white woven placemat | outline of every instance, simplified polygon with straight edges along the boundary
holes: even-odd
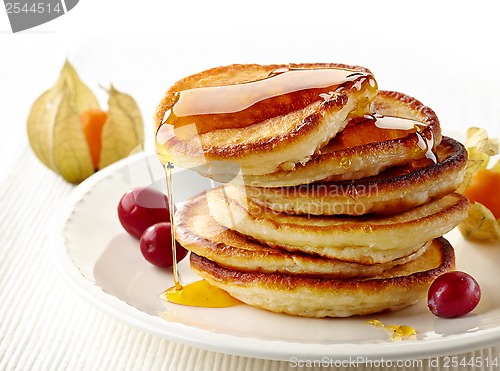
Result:
[[[71,291],[59,274],[52,259],[52,252],[47,237],[51,218],[64,203],[73,187],[42,166],[27,147],[17,159],[9,159],[16,163],[0,187],[0,370],[214,370],[271,371],[328,369],[328,361],[314,365],[298,362],[282,362],[234,356],[211,352],[176,343],[139,331],[100,312]],[[406,362],[398,366],[405,366],[405,370],[441,370],[445,369],[492,370],[499,368],[500,348],[496,347],[447,358],[424,360],[420,363]],[[373,364],[365,366],[338,368],[342,370],[381,370],[402,368],[387,364],[381,365]],[[460,366],[459,360],[467,362],[468,366]]]

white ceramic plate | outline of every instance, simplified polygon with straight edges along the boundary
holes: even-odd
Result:
[[[114,317],[143,330],[172,340],[219,352],[269,359],[289,360],[293,358],[303,360],[317,360],[326,357],[343,360],[361,357],[368,359],[414,359],[463,352],[500,343],[500,296],[497,289],[500,276],[500,245],[475,244],[465,241],[457,230],[446,235],[456,250],[457,268],[471,273],[480,283],[482,290],[482,300],[473,314],[457,319],[438,319],[429,312],[424,301],[410,308],[392,313],[344,319],[310,319],[272,313],[245,305],[219,309],[198,308],[173,305],[164,306],[157,297],[172,284],[172,275],[149,264],[141,257],[138,241],[127,234],[119,223],[116,210],[120,197],[132,186],[151,185],[163,189],[164,173],[154,155],[139,154],[128,158],[97,173],[75,189],[65,209],[61,213],[53,233],[56,257],[68,281],[87,300]],[[211,185],[209,181],[187,171],[177,172],[174,178],[174,198],[177,204]],[[391,342],[385,332],[365,323],[370,319],[379,319],[386,324],[414,326],[418,333],[417,339]],[[180,265],[181,278],[186,282],[194,279],[185,259]]]

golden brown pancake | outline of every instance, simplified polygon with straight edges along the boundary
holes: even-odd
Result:
[[[205,192],[185,203],[176,213],[175,218],[176,223],[177,239],[185,248],[222,266],[242,271],[253,271],[260,272],[311,275],[336,278],[368,277],[378,275],[394,266],[406,263],[422,255],[428,247],[429,243],[425,245],[412,254],[383,264],[361,264],[325,258],[319,256],[287,251],[265,245],[236,233],[216,223],[210,214]]]
[[[271,311],[309,317],[346,317],[356,315],[365,315],[387,310],[398,310],[412,305],[426,297],[429,286],[436,277],[454,269],[454,250],[445,238],[437,238],[422,256],[406,264],[397,266],[375,278],[343,280],[309,277],[276,273],[244,272],[223,267],[208,259],[191,252],[190,259],[191,267],[196,273],[213,285],[219,287],[241,301],[250,305]]]
[[[224,192],[224,188],[220,187],[207,194],[210,212],[217,223],[246,236],[251,237],[270,246],[275,246],[291,251],[298,251],[356,263],[366,264],[383,263],[409,255],[416,251],[428,241],[443,235],[455,227],[468,215],[468,201],[464,196],[454,193],[397,215],[382,216],[378,215],[352,216],[323,216],[293,215],[276,212],[249,201],[239,193],[232,194]]]
[[[467,162],[467,151],[462,144],[445,136],[435,151],[439,162],[435,163],[428,159],[418,160],[400,167],[390,168],[376,176],[349,181],[335,182],[323,182],[290,187],[267,188],[261,187],[225,186],[236,188],[226,192],[245,192],[248,199],[275,211],[299,214],[328,215],[344,214],[349,215],[361,215],[370,213],[385,214],[393,214],[403,212],[454,191],[461,183],[463,179]]]
[[[377,92],[376,82],[371,73],[363,67],[321,63],[319,64],[261,65],[234,65],[216,68],[193,75],[179,81],[169,89],[157,109],[155,116],[155,125],[157,132],[156,150],[162,163],[170,161],[181,167],[193,169],[202,174],[217,179],[220,173],[232,179],[238,172],[255,175],[271,173],[281,169],[292,170],[297,163],[304,163],[347,125],[350,116],[369,113],[369,107]],[[284,77],[304,72],[308,73],[340,71],[342,76],[338,83],[315,91],[312,87],[320,86],[317,77],[293,77],[293,81],[279,82]],[[307,97],[309,90],[316,94]]]
[[[271,174],[259,175],[250,175],[244,174],[242,180],[225,177],[219,177],[215,179],[224,182],[231,181],[249,186],[270,187],[295,186],[320,181],[336,181],[358,179],[376,175],[387,168],[400,165],[432,155],[431,151],[441,142],[441,131],[438,119],[434,111],[417,100],[401,93],[388,91],[379,91],[372,105],[372,113],[388,117],[395,117],[409,119],[422,124],[416,132],[409,130],[381,129],[366,122],[346,127],[343,131],[339,133],[309,161],[304,164],[298,164],[293,171],[281,170]]]
[[[192,269],[211,284],[224,290],[247,304],[272,311],[310,317],[344,317],[404,308],[425,297],[430,284],[439,275],[454,269],[454,250],[442,236],[467,217],[468,201],[461,195],[453,192],[462,181],[468,153],[460,143],[442,136],[438,119],[433,111],[417,100],[399,92],[379,91],[372,73],[363,67],[333,64],[247,65],[218,67],[190,76],[174,84],[165,95],[155,114],[156,150],[162,163],[172,162],[226,184],[187,201],[175,216],[177,239],[189,250]]]

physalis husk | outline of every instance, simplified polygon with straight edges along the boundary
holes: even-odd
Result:
[[[481,170],[487,168],[491,156],[498,154],[499,150],[499,144],[498,139],[494,139],[488,138],[486,131],[479,128],[470,128],[467,133],[467,139],[465,143],[469,156],[465,176],[463,182],[457,191],[463,194],[471,184],[473,177]],[[470,206],[468,216],[458,227],[462,234],[469,239],[494,241],[500,239],[500,219],[496,219],[492,212],[485,206],[478,202],[473,202]],[[500,173],[500,160],[491,169],[491,171]],[[500,189],[495,191],[493,192],[500,192]]]
[[[108,105],[108,117],[106,123],[103,128],[102,139],[102,146],[99,164],[99,169],[106,167],[106,166],[130,155],[138,146],[142,148],[144,144],[144,126],[141,113],[134,99],[130,96],[117,90],[111,85],[108,92],[109,96]]]
[[[66,61],[56,83],[36,100],[32,107],[28,117],[27,127],[30,144],[35,154],[46,166],[62,176],[66,180],[72,183],[78,183],[90,176],[96,171],[128,155],[139,146],[142,147],[144,142],[144,127],[142,117],[138,107],[134,100],[128,95],[120,92],[113,87],[108,90],[109,97],[107,118],[102,128],[100,161],[95,167],[89,148],[89,144],[83,131],[81,118],[83,113],[94,110],[99,110],[100,106],[94,94],[80,79],[74,68]]]

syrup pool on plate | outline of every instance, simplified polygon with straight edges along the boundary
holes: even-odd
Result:
[[[408,325],[384,325],[381,321],[377,320],[370,320],[366,322],[366,323],[380,329],[384,330],[388,335],[391,341],[401,341],[405,339],[414,339],[417,334],[416,330],[412,327]]]
[[[220,308],[233,306],[241,303],[241,302],[229,295],[227,292],[212,285],[205,280],[199,280],[184,286],[179,289],[175,286],[167,290],[163,295],[169,302],[189,306],[213,308]]]

